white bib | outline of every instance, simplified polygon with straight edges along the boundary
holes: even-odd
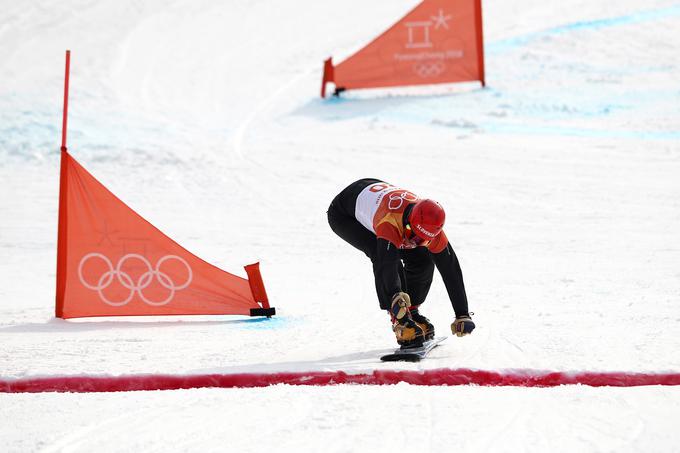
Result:
[[[379,182],[370,185],[363,189],[362,192],[358,195],[355,208],[355,216],[358,221],[371,232],[375,233],[373,222],[376,212],[385,195],[393,191],[400,189],[387,183]]]

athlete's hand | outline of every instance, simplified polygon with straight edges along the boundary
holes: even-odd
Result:
[[[398,292],[393,296],[390,311],[394,319],[400,320],[406,316],[409,312],[408,309],[411,305],[410,297],[407,293],[403,292]]]
[[[461,337],[470,334],[475,328],[475,323],[471,320],[470,315],[472,314],[466,314],[464,315],[457,316],[455,321],[451,325],[452,333],[459,337]]]

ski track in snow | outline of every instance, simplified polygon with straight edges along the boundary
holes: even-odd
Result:
[[[487,87],[437,87],[349,92],[341,99],[318,100],[322,60],[332,54],[336,62],[370,40],[416,3],[412,0],[350,2],[344,7],[305,0],[292,7],[240,0],[225,6],[206,1],[96,3],[73,0],[19,4],[0,0],[0,170],[0,378],[69,375],[189,374],[306,371],[359,373],[396,368],[414,372],[445,368],[668,372],[679,371],[680,225],[680,120],[678,2],[665,0],[484,2]],[[397,386],[344,386],[316,388],[279,385],[257,389],[210,389],[102,394],[0,394],[0,439],[4,451],[270,451],[391,451],[411,444],[414,432],[425,451],[447,451],[453,445],[474,451],[676,451],[679,445],[680,387],[597,388],[572,386],[544,389]],[[260,259],[266,287],[279,315],[271,321],[210,317],[62,321],[52,319],[63,54],[65,48],[73,50],[69,146],[76,159],[130,206],[193,253],[231,272]],[[469,338],[451,338],[420,364],[381,364],[377,358],[393,347],[387,316],[377,310],[369,262],[329,232],[324,213],[332,197],[353,179],[376,176],[442,201],[449,215],[447,230],[462,264],[477,329]],[[452,316],[441,281],[436,276],[425,311],[441,333],[447,332]],[[409,416],[408,431],[385,430],[397,416]]]
[[[680,5],[672,5],[672,6],[640,11],[636,13],[599,19],[578,21],[558,26],[543,30],[492,42],[485,46],[485,50],[490,53],[506,51],[510,49],[530,44],[532,41],[536,41],[550,37],[582,30],[589,30],[636,24],[657,21],[661,19],[673,18],[680,15]]]

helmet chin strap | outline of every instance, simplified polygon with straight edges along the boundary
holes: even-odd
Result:
[[[408,204],[404,212],[403,218],[403,222],[405,231],[408,231],[409,235],[408,233],[407,239],[413,237],[415,233],[413,231],[410,222],[409,218],[413,208],[415,205],[415,203],[412,203]]]
[[[411,230],[410,217],[412,211],[414,206],[415,206],[415,203],[409,203],[404,211],[403,219],[404,227],[409,230]]]

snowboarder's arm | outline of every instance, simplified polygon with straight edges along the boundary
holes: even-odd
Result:
[[[375,259],[373,265],[376,286],[379,296],[380,305],[382,309],[389,309],[393,296],[402,290],[399,275],[400,258],[398,249],[394,244],[387,240],[382,238],[377,238],[377,247]]]
[[[447,242],[446,247],[438,253],[432,253],[435,264],[444,282],[454,311],[457,317],[465,316],[469,314],[468,309],[468,304],[463,279],[462,273],[458,259],[451,245]]]

